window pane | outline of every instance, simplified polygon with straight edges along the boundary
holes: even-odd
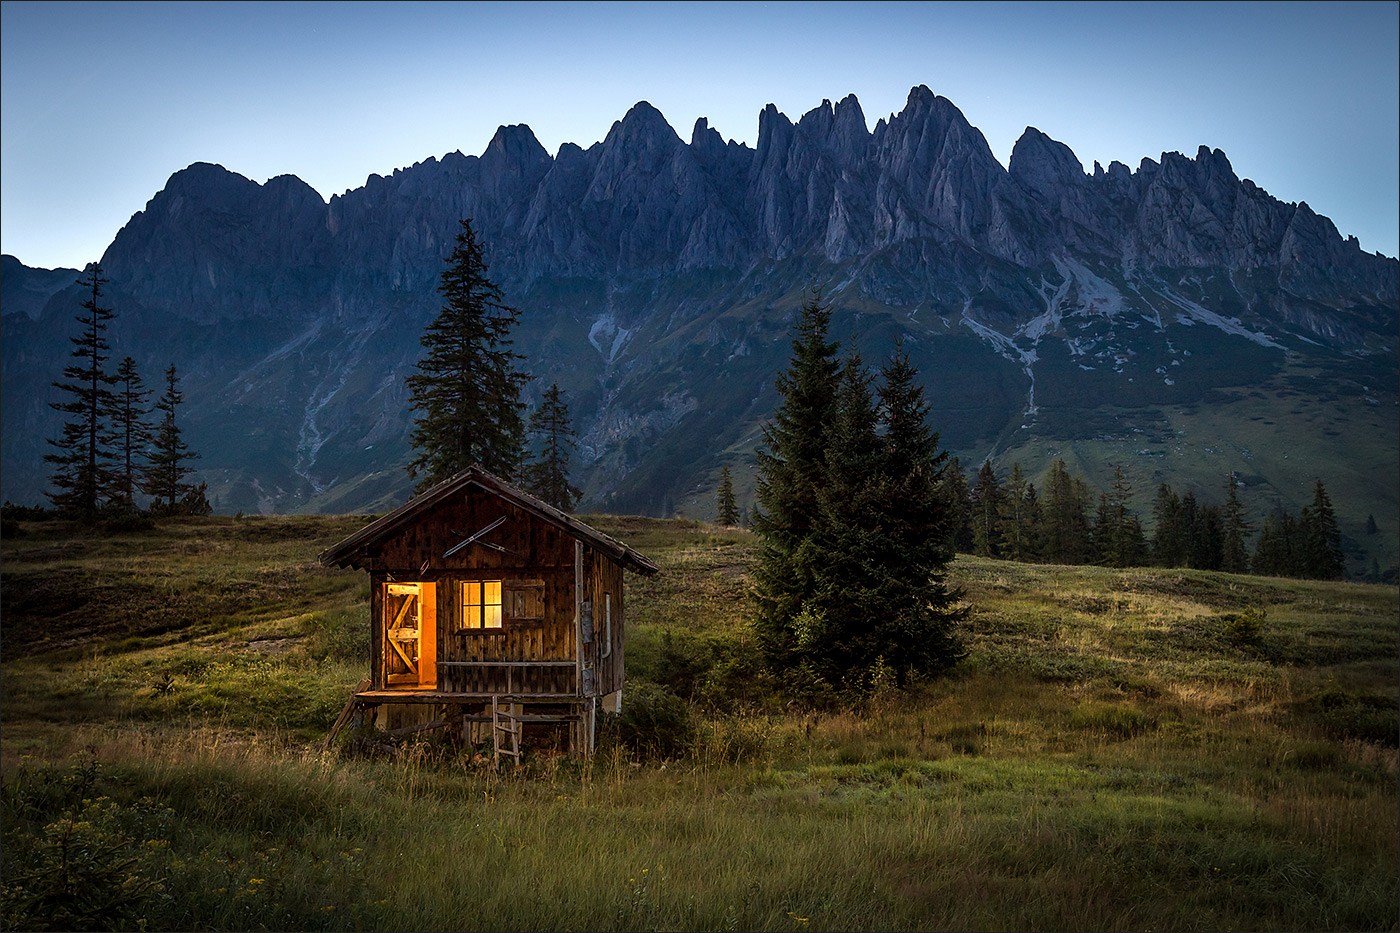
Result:
[[[469,581],[462,584],[462,628],[481,628],[480,591],[480,583],[473,581]]]
[[[503,616],[502,609],[502,581],[466,581],[461,584],[462,600],[462,616],[461,627],[466,629],[501,628]]]
[[[483,586],[483,612],[484,626],[488,628],[500,628],[502,624],[502,581],[484,581]]]

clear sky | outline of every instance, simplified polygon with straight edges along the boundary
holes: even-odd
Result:
[[[770,101],[793,119],[827,99],[857,94],[870,124],[903,106],[910,88],[921,83],[951,100],[986,136],[1002,165],[1027,124],[1071,146],[1086,168],[1115,159],[1132,166],[1173,149],[1192,156],[1201,144],[1225,150],[1236,171],[1285,201],[1305,200],[1368,250],[1397,256],[1400,157],[1400,3],[815,4],[794,2],[725,4],[3,3],[0,63],[0,248],[32,266],[80,266],[99,257],[120,227],[180,169],[195,161],[215,162],[260,182],[283,173],[296,174],[328,198],[380,174],[455,150],[480,155],[499,124],[527,123],[551,153],[566,141],[590,146],[639,99],[657,106],[684,140],[700,115],[726,137],[754,144],[759,110]]]

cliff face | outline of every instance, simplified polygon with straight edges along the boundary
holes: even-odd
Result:
[[[173,360],[187,376],[188,418],[206,476],[226,509],[349,509],[382,507],[404,496],[409,415],[403,382],[419,352],[418,338],[437,305],[436,284],[459,218],[471,217],[487,245],[491,272],[523,314],[516,347],[528,357],[532,397],[554,380],[566,389],[583,440],[578,474],[592,507],[657,511],[700,490],[722,461],[743,459],[773,402],[771,375],[787,361],[787,327],[803,286],[823,281],[839,310],[835,329],[876,357],[901,336],[921,367],[945,445],[970,455],[1013,449],[1030,435],[1065,444],[1086,431],[1077,415],[1109,405],[1142,410],[1196,403],[1223,387],[1262,383],[1305,358],[1352,359],[1389,373],[1396,353],[1397,261],[1363,252],[1305,204],[1282,203],[1236,173],[1220,150],[1085,171],[1069,148],[1028,127],[1004,169],[954,104],[919,86],[901,112],[869,129],[855,97],[817,106],[794,123],[770,105],[760,115],[756,148],[725,141],[701,119],[684,142],[654,107],[639,102],[592,148],[565,145],[551,158],[526,125],[502,127],[481,155],[432,158],[325,201],[292,175],[258,184],[210,164],[180,170],[118,234],[102,259],[118,314],[112,344],[153,374]],[[4,496],[33,501],[43,490],[42,437],[57,435],[46,389],[62,359],[76,294],[7,259],[5,267]]]

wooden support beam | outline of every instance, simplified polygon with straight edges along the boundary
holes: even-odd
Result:
[[[333,725],[323,745],[322,751],[327,751],[338,733],[350,719],[354,710],[359,704],[359,694],[372,686],[370,679],[362,679],[351,695],[341,713]]]

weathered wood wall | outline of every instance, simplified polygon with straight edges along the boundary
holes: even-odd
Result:
[[[458,499],[442,505],[380,543],[369,556],[371,575],[371,656],[373,689],[385,689],[385,651],[382,586],[387,582],[436,584],[423,592],[435,591],[436,644],[420,653],[446,663],[437,667],[436,689],[442,693],[476,695],[498,694],[576,696],[583,692],[577,670],[576,597],[593,600],[596,638],[583,648],[595,670],[593,696],[621,689],[623,674],[623,639],[622,568],[606,555],[583,546],[583,585],[575,590],[575,538],[555,526],[474,486]],[[462,581],[501,580],[504,623],[500,629],[461,629]],[[504,523],[446,559],[446,552],[503,516]],[[605,652],[607,602],[612,603],[611,648]],[[503,666],[458,666],[458,662],[504,662]]]

